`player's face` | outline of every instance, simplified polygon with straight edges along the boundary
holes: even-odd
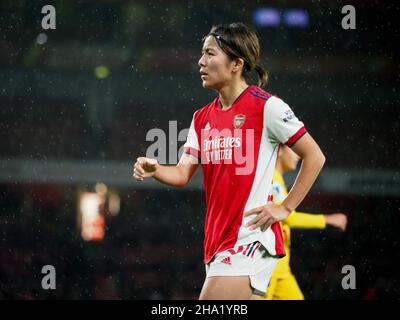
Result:
[[[295,170],[300,159],[300,157],[286,145],[282,145],[284,146],[281,146],[281,150],[279,151],[282,164],[282,169],[283,167],[284,172],[287,172]]]
[[[203,47],[202,51],[202,55],[198,63],[200,70],[202,82],[202,86],[205,88],[213,89],[217,90],[222,87],[228,84],[232,78],[232,62],[223,50],[219,46],[217,42],[213,36],[208,36],[205,41]]]

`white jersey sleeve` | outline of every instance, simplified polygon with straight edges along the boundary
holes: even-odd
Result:
[[[195,123],[194,125],[195,119],[195,115],[194,115],[189,129],[186,141],[183,147],[183,153],[191,155],[197,158],[198,160],[200,157],[200,150],[199,146],[197,133],[195,129]]]
[[[306,132],[304,125],[295,115],[290,106],[277,97],[271,96],[267,101],[264,108],[265,115],[264,117],[266,124],[267,133],[270,140],[275,143],[282,143],[287,145],[290,147],[303,136]]]

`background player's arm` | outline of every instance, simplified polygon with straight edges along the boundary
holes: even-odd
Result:
[[[315,214],[293,211],[285,221],[292,229],[324,229],[326,226],[326,220],[324,215],[322,214]]]
[[[179,162],[176,166],[166,166],[158,164],[157,160],[143,157],[139,157],[136,162],[134,166],[134,170],[133,177],[139,181],[143,181],[145,178],[152,177],[157,180],[165,184],[176,187],[182,187],[186,186],[194,174],[198,166],[197,159],[191,155],[183,154]]]
[[[291,229],[325,229],[327,225],[329,225],[344,231],[347,225],[347,219],[346,215],[342,213],[324,214],[316,214],[301,212],[293,211],[285,221],[289,225]]]

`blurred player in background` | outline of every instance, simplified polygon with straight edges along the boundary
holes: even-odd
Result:
[[[262,299],[271,300],[303,300],[304,297],[300,288],[290,267],[290,256],[291,234],[291,229],[323,229],[328,225],[335,227],[342,231],[346,229],[347,223],[347,219],[346,215],[342,213],[324,214],[314,214],[294,211],[285,219],[280,222],[283,234],[286,256],[279,260],[276,267],[273,271],[267,293]],[[294,171],[300,159],[298,155],[285,145],[281,145],[274,174],[272,192],[274,203],[281,203],[288,194],[286,186],[282,175],[287,172]]]
[[[259,40],[255,32],[242,23],[214,26],[204,40],[201,58],[198,63],[203,87],[217,92],[218,96],[212,102],[195,112],[184,148],[184,152],[177,166],[160,165],[155,159],[139,157],[134,166],[134,178],[141,181],[150,176],[170,186],[183,187],[188,183],[201,163],[203,172],[207,211],[205,224],[204,261],[206,268],[206,277],[199,299],[257,299],[265,295],[270,277],[279,257],[285,256],[282,234],[278,221],[285,219],[301,203],[313,184],[325,162],[325,158],[318,145],[286,103],[260,88],[266,83],[267,74],[259,64],[260,52]],[[289,145],[303,160],[296,182],[282,204],[274,204],[269,195],[280,142]],[[258,86],[246,84],[245,74],[255,70],[259,78]],[[262,257],[264,248],[270,253],[269,257]]]

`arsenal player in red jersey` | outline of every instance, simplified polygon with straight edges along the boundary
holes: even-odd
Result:
[[[260,88],[266,84],[267,74],[259,64],[260,48],[258,37],[254,31],[242,23],[233,23],[228,25],[215,25],[204,39],[201,58],[198,63],[203,87],[218,92],[218,97],[194,113],[182,157],[176,166],[162,166],[154,159],[139,157],[134,166],[134,178],[140,181],[150,177],[171,186],[182,187],[188,183],[200,164],[202,167],[207,210],[205,222],[204,261],[206,269],[206,277],[199,299],[257,299],[265,294],[271,274],[279,258],[285,255],[281,230],[278,222],[288,217],[289,213],[295,210],[309,191],[325,162],[325,158],[319,147],[289,106],[279,98]],[[280,204],[273,204],[270,192],[280,143],[287,144],[303,161],[295,182],[286,199]],[[248,84],[245,77],[251,71],[257,72],[259,79],[258,86]]]

